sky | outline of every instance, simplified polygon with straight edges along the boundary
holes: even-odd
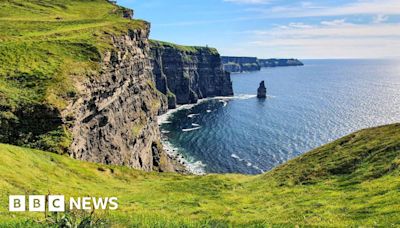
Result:
[[[135,10],[135,18],[143,19],[151,22],[151,38],[185,45],[208,46],[217,48],[222,55],[245,56],[255,56],[261,58],[289,58],[312,59],[341,58],[400,58],[400,0],[306,0],[302,1],[290,0],[118,0],[118,4],[131,8]]]

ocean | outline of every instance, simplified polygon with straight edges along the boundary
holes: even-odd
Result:
[[[235,96],[231,98],[221,98],[207,99],[194,106],[185,106],[176,111],[163,121],[161,126],[165,145],[181,155],[187,164],[198,173],[232,173],[255,174],[265,172],[294,157],[360,129],[381,125],[400,122],[400,61],[396,60],[304,60],[305,66],[295,67],[265,68],[258,72],[231,74]],[[257,87],[263,79],[267,88],[268,99],[262,100],[256,98]]]

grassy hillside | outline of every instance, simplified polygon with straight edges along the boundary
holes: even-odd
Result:
[[[155,47],[162,48],[166,48],[166,47],[175,49],[191,54],[195,54],[201,52],[209,52],[210,54],[217,55],[219,54],[216,48],[207,47],[197,46],[188,46],[180,45],[168,42],[155,40],[150,40],[151,45]]]
[[[400,123],[361,131],[310,152],[281,166],[270,172],[259,176],[227,175],[185,176],[176,174],[146,173],[126,168],[87,163],[50,153],[1,144],[0,149],[0,224],[11,226],[34,226],[36,220],[43,219],[43,214],[27,213],[7,213],[8,194],[63,194],[69,196],[119,196],[120,207],[117,211],[105,213],[95,212],[96,215],[108,220],[114,226],[183,226],[194,227],[203,225],[224,227],[228,224],[236,226],[251,226],[280,225],[284,226],[305,225],[328,226],[400,226]]]
[[[125,19],[121,17],[123,8],[111,4],[104,0],[1,0],[0,5],[0,142],[23,145],[51,150],[61,153],[69,144],[69,137],[64,128],[60,126],[60,111],[67,105],[67,101],[75,98],[78,94],[74,86],[75,82],[84,78],[99,75],[99,66],[104,50],[111,48],[111,34],[127,33],[128,29],[136,29],[144,27],[143,21]],[[36,121],[43,118],[44,122]]]

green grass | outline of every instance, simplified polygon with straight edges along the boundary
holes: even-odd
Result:
[[[164,48],[171,48],[176,49],[180,51],[185,52],[189,54],[196,54],[201,52],[205,53],[209,53],[213,55],[219,55],[219,54],[216,48],[207,47],[197,46],[188,46],[180,45],[168,42],[155,40],[150,40],[150,42],[153,47]]]
[[[76,99],[77,93],[75,86],[76,82],[89,77],[97,77],[100,73],[100,63],[105,50],[112,49],[111,36],[125,34],[130,30],[140,29],[146,26],[144,21],[123,19],[121,15],[123,8],[113,5],[104,0],[5,0],[0,2],[0,141],[20,145],[29,145],[38,140],[29,134],[33,129],[24,134],[19,135],[20,141],[15,141],[13,129],[28,128],[32,125],[20,123],[37,114],[36,109],[43,109],[54,110],[56,117],[67,106],[69,101]],[[62,128],[54,125],[54,129],[44,129],[38,136],[48,138],[38,143],[44,146],[42,148],[61,153],[65,147],[65,140],[68,136]],[[60,135],[62,138],[55,138],[54,135]],[[53,131],[52,136],[46,134]]]
[[[34,226],[36,220],[44,218],[42,213],[7,213],[8,194],[63,194],[67,196],[115,196],[119,198],[120,206],[119,210],[98,215],[117,226],[150,227],[225,227],[229,226],[258,227],[265,226],[292,227],[299,225],[346,227],[353,226],[381,227],[400,226],[400,178],[399,174],[400,154],[400,124],[362,130],[305,154],[263,175],[249,176],[232,174],[224,175],[189,176],[167,173],[147,173],[123,167],[100,165],[73,160],[67,157],[35,150],[0,144],[0,224],[10,226]]]

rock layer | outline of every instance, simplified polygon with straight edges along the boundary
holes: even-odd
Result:
[[[297,59],[259,59],[255,57],[242,57],[222,56],[222,61],[224,70],[233,73],[235,73],[257,71],[261,70],[262,67],[273,67],[294,66],[303,66],[303,63]]]
[[[220,56],[215,49],[206,47],[188,47],[157,41],[152,41],[151,46],[153,73],[157,88],[168,97],[169,108],[173,108],[178,104],[196,103],[198,99],[217,96],[229,96],[233,95],[232,84],[229,73],[224,71],[222,65]]]
[[[162,171],[175,171],[173,162],[162,149],[160,142],[160,134],[156,119],[159,109],[166,105],[166,101],[155,88],[152,76],[152,69],[150,63],[148,37],[149,29],[149,28],[130,31],[124,35],[112,38],[113,50],[106,53],[102,65],[101,75],[79,83],[76,87],[80,89],[80,97],[65,111],[64,115],[71,116],[71,129],[73,140],[70,150],[72,157],[82,160],[93,162],[109,164],[124,165],[147,171],[157,170]]]

